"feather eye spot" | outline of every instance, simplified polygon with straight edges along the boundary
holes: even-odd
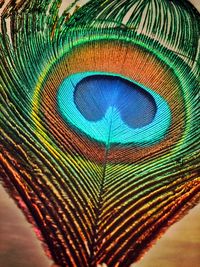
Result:
[[[62,82],[58,90],[58,111],[65,121],[74,126],[89,137],[106,144],[108,139],[112,143],[122,143],[120,144],[135,143],[141,145],[150,145],[163,139],[170,126],[171,118],[171,112],[168,104],[159,94],[152,90],[141,86],[132,80],[122,76],[113,73],[89,72],[84,72],[71,75]],[[110,127],[112,127],[112,135],[110,135]]]

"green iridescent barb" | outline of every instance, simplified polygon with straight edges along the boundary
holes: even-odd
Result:
[[[200,14],[188,1],[166,0],[93,0],[79,8],[76,0],[61,13],[63,1],[41,0],[12,0],[6,6],[1,1],[0,66],[1,114],[0,119],[1,131],[0,138],[1,158],[0,163],[1,181],[35,228],[39,238],[43,241],[46,251],[59,266],[93,267],[103,263],[109,266],[129,266],[140,258],[166,229],[178,220],[200,200],[200,163],[199,158],[200,144],[199,140],[200,132],[199,69],[200,57]]]

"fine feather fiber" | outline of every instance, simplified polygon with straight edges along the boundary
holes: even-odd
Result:
[[[169,227],[184,216],[200,200],[200,162],[199,158],[200,144],[200,126],[199,76],[200,50],[199,42],[200,30],[200,17],[198,12],[188,1],[166,0],[93,0],[80,7],[76,6],[80,1],[75,1],[61,12],[62,0],[21,0],[8,2],[1,11],[0,55],[0,97],[1,109],[0,162],[1,182],[35,228],[39,239],[43,241],[46,252],[58,266],[97,267],[100,263],[110,267],[127,267],[138,260],[165,231]]]

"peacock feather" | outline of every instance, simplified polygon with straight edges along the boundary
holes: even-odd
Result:
[[[183,216],[200,198],[200,163],[199,159],[200,139],[199,67],[200,59],[200,17],[198,12],[187,0],[92,0],[78,9],[76,0],[61,13],[61,0],[12,0],[5,6],[1,0],[1,27],[0,40],[1,136],[1,181],[34,226],[39,237],[44,242],[46,251],[59,266],[93,267],[103,263],[110,267],[119,266],[126,267],[136,261],[167,228]]]

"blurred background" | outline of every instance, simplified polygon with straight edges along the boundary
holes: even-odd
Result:
[[[31,225],[26,220],[21,211],[17,207],[13,200],[9,197],[2,186],[0,184],[0,267],[52,267],[54,266],[52,261],[48,259],[43,250],[41,242],[37,239]],[[139,262],[132,265],[132,267],[200,267],[200,204],[194,208],[180,221],[171,227],[165,234],[144,256]],[[200,11],[200,0],[191,0],[194,6]],[[65,6],[72,1],[63,0]],[[79,1],[79,5],[83,5],[86,1],[83,0]]]

